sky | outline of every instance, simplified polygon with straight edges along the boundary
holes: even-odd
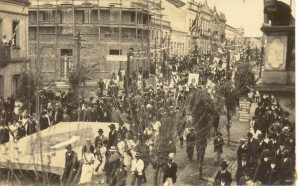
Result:
[[[243,27],[245,31],[245,36],[248,37],[261,37],[263,33],[262,33],[260,29],[262,25],[264,16],[263,13],[263,0],[207,0],[209,7],[213,8],[214,5],[216,5],[217,11],[221,11],[226,14],[225,15],[227,20],[227,24],[228,24],[234,27]],[[296,0],[292,0],[292,14],[296,15],[295,14],[295,9],[294,5]],[[289,5],[290,4],[290,0],[279,0],[286,3]]]

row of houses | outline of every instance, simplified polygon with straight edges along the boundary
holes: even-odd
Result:
[[[92,86],[101,78],[109,78],[113,72],[124,71],[126,67],[127,53],[130,49],[134,51],[135,59],[133,69],[149,68],[150,62],[162,63],[165,52],[171,57],[181,57],[187,55],[197,45],[200,54],[210,54],[217,50],[226,37],[226,29],[231,28],[227,25],[224,13],[218,12],[216,7],[210,8],[206,0],[197,1],[191,0],[130,0],[126,1],[120,0],[71,0],[67,1],[53,0],[6,0],[0,0],[0,35],[14,40],[13,46],[9,50],[11,54],[10,58],[11,62],[5,68],[1,68],[0,72],[3,76],[2,81],[0,75],[0,96],[8,96],[14,93],[17,85],[20,71],[24,68],[34,69],[38,63],[42,74],[44,82],[56,86],[62,86],[66,84],[68,74],[77,63],[88,66],[95,65],[94,71],[88,75]],[[76,40],[74,35],[80,33],[80,41]]]

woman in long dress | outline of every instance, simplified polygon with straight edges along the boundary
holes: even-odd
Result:
[[[86,184],[91,183],[92,179],[92,178],[94,167],[93,165],[95,160],[94,154],[92,153],[90,148],[86,148],[87,151],[83,153],[83,162],[81,175],[80,179],[79,184]]]
[[[94,170],[93,174],[96,182],[97,184],[100,183],[102,184],[105,183],[104,176],[104,169],[106,161],[106,155],[105,155],[107,150],[106,149],[105,144],[104,146],[101,140],[100,142],[99,140],[98,145],[95,150],[95,155]]]

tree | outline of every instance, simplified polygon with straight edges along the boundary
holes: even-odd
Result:
[[[237,92],[239,96],[244,95],[246,95],[249,90],[249,87],[253,87],[255,84],[255,77],[254,73],[252,69],[253,68],[249,63],[245,63],[245,62],[237,65],[237,69],[234,80],[234,84]]]
[[[70,85],[71,88],[74,93],[74,96],[77,97],[78,97],[79,93],[80,84],[85,84],[85,81],[89,79],[89,75],[93,73],[96,69],[95,67],[99,64],[98,63],[87,66],[83,66],[76,68],[71,72],[70,72],[68,77]]]
[[[29,113],[31,107],[35,101],[36,82],[34,78],[34,77],[33,73],[24,71],[20,73],[21,77],[21,81],[19,87],[17,87],[16,96],[23,104],[23,107],[20,109],[23,110],[28,109]]]
[[[226,110],[227,125],[226,125],[228,133],[228,147],[230,143],[230,129],[231,125],[230,125],[232,117],[235,113],[238,102],[239,95],[236,88],[234,88],[233,83],[230,81],[224,81],[226,82],[222,82],[216,85],[216,90],[217,94],[224,98]]]

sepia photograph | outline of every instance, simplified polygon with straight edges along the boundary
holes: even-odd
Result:
[[[0,0],[0,186],[158,186],[228,186],[297,185],[296,156],[296,92],[295,88],[296,76],[295,50],[296,0]]]

